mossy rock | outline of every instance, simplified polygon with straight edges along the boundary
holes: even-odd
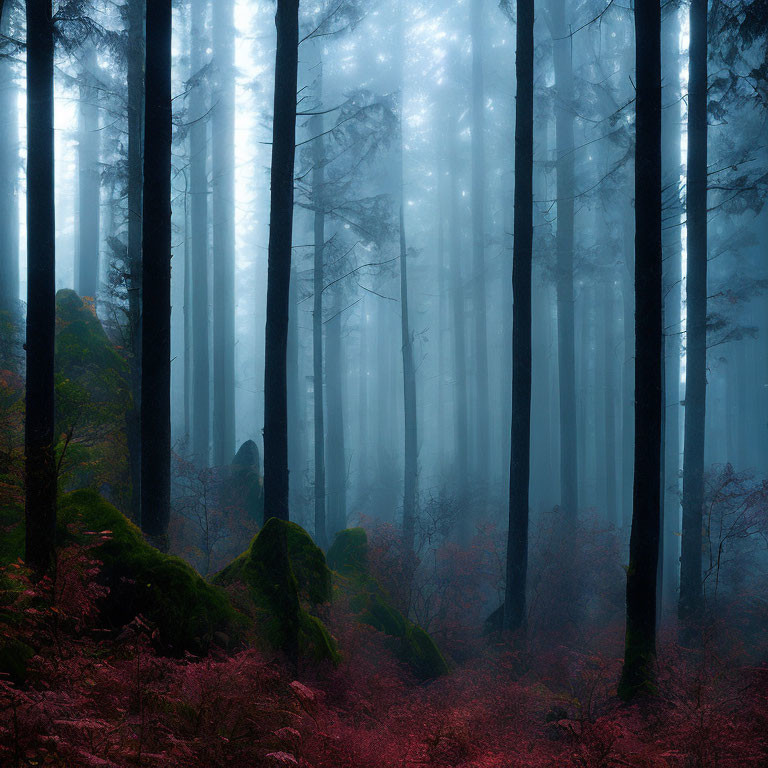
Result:
[[[334,641],[321,621],[307,612],[302,605],[303,600],[314,606],[329,601],[331,596],[331,573],[327,567],[322,553],[306,532],[297,524],[271,518],[251,543],[248,550],[215,576],[213,583],[224,586],[244,584],[257,613],[256,619],[263,629],[266,639],[271,646],[285,651],[291,657],[338,661],[338,656]]]
[[[110,590],[102,608],[102,619],[109,628],[119,629],[139,614],[157,628],[162,649],[175,655],[188,651],[198,653],[205,652],[216,634],[221,633],[229,637],[235,636],[243,629],[245,619],[232,608],[225,591],[208,583],[185,562],[179,558],[164,554],[147,543],[140,530],[116,509],[92,490],[80,490],[65,496],[60,503],[58,515],[61,537],[73,535],[65,527],[74,525],[77,531],[102,533],[109,530],[109,538],[94,549],[93,556],[102,562],[102,577]],[[76,534],[87,540],[87,534]]]
[[[368,565],[368,545],[366,532],[363,528],[345,529],[338,533],[328,554],[328,562],[343,578],[341,586],[351,593],[350,607],[361,622],[374,628],[392,639],[392,647],[398,658],[410,667],[416,676],[426,680],[436,678],[448,672],[448,664],[430,635],[406,617],[390,603],[384,591],[375,579],[370,576]]]
[[[345,576],[361,575],[368,576],[368,544],[366,531],[360,527],[341,530],[336,536],[332,545],[327,554],[327,562],[331,569]]]

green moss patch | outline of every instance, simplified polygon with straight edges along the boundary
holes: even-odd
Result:
[[[245,586],[256,613],[256,618],[271,646],[283,650],[291,657],[337,660],[338,656],[333,640],[320,620],[309,614],[302,604],[317,605],[329,601],[331,596],[331,575],[322,552],[303,529],[297,524],[271,518],[251,543],[249,549],[213,578],[215,584],[226,586],[241,584]]]
[[[103,620],[110,628],[119,629],[139,614],[157,628],[160,642],[166,651],[173,653],[206,651],[216,633],[237,634],[243,627],[243,618],[233,608],[223,590],[208,583],[181,559],[161,553],[146,542],[139,529],[116,509],[92,490],[80,490],[65,496],[60,504],[58,518],[62,537],[69,536],[68,525],[85,532],[109,532],[109,537],[95,549],[94,556],[103,563],[102,575],[110,590],[103,607]]]
[[[371,577],[368,566],[368,545],[366,532],[362,528],[346,529],[338,533],[328,554],[328,562],[340,575],[340,588],[348,590],[351,594],[350,606],[361,622],[374,628],[392,639],[392,648],[400,660],[409,666],[416,675],[423,679],[432,679],[448,673],[448,665],[437,646],[427,632],[407,618],[390,603],[384,591],[375,579]]]

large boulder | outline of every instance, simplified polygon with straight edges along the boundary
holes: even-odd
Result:
[[[243,586],[247,591],[248,605],[242,608],[251,611],[257,627],[261,627],[268,643],[273,647],[284,651],[295,660],[302,658],[337,661],[338,655],[334,641],[321,621],[308,611],[331,600],[332,579],[323,554],[306,532],[297,524],[271,518],[251,543],[248,549],[214,577],[214,584],[232,587]]]
[[[369,572],[367,534],[361,527],[339,531],[328,553],[328,563],[339,575],[340,587],[350,593],[350,606],[361,622],[374,628],[391,638],[392,649],[400,660],[411,668],[415,675],[423,679],[433,679],[448,672],[447,662],[428,633],[407,618],[391,604],[384,591]]]
[[[87,532],[109,532],[106,537],[93,551],[93,556],[102,563],[101,577],[110,590],[102,605],[101,620],[105,627],[118,630],[139,614],[156,628],[158,643],[163,651],[176,655],[186,652],[204,653],[216,638],[234,638],[243,630],[246,619],[233,608],[225,591],[207,582],[183,560],[163,553],[148,544],[140,530],[115,508],[91,490],[80,490],[67,495],[59,502],[58,519],[61,539],[82,537],[85,542],[93,539]]]

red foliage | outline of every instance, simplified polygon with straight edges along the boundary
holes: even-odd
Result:
[[[13,641],[29,644],[34,653],[23,688],[0,679],[0,766],[143,766],[147,768],[285,766],[304,768],[637,768],[741,768],[768,765],[768,670],[741,666],[742,657],[724,655],[719,641],[694,654],[666,641],[660,651],[659,696],[631,707],[622,706],[613,696],[620,662],[616,654],[584,650],[587,642],[545,644],[540,636],[533,647],[520,652],[493,643],[447,676],[429,684],[417,683],[389,653],[384,636],[356,622],[342,600],[333,605],[328,621],[345,655],[337,669],[304,669],[300,680],[281,662],[252,650],[180,660],[159,657],[152,649],[152,629],[139,618],[126,627],[117,639],[104,640],[94,625],[96,603],[104,594],[94,577],[98,566],[86,545],[61,552],[56,580],[35,583],[19,562],[1,572],[2,602],[0,649]],[[611,647],[598,636],[594,644]],[[621,634],[615,624],[607,634]]]

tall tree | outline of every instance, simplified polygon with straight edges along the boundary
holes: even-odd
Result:
[[[707,283],[707,0],[692,0],[690,7],[689,80],[688,91],[688,146],[686,194],[687,252],[686,300],[687,304],[685,414],[683,475],[681,564],[678,614],[681,625],[681,638],[685,644],[697,641],[697,628],[703,608],[702,571],[702,514],[704,499],[704,455],[706,399]]]
[[[56,476],[54,460],[54,346],[55,324],[55,218],[54,195],[54,29],[51,0],[30,0],[26,6],[27,39],[27,222],[27,300],[26,343],[26,410],[25,433],[26,477],[25,516],[26,522],[26,563],[41,574],[51,568],[54,561],[56,514]]]
[[[18,313],[19,295],[19,206],[17,195],[19,163],[18,89],[14,65],[11,57],[2,57],[0,61],[0,312],[14,316]],[[5,2],[0,17],[0,31],[8,37],[12,36],[11,23],[12,2]]]
[[[287,394],[287,347],[293,217],[298,51],[298,0],[278,0],[275,20],[277,32],[271,177],[270,226],[268,253],[267,309],[265,334],[264,471],[264,499],[265,519],[272,517],[288,520],[289,513]]]
[[[556,187],[557,209],[556,240],[556,268],[560,436],[560,468],[561,506],[573,521],[578,511],[577,429],[574,333],[575,324],[574,301],[574,123],[575,111],[573,105],[574,92],[572,62],[572,40],[566,23],[565,0],[552,0],[550,6],[550,21],[553,44],[555,82],[556,150]]]
[[[413,350],[413,338],[409,315],[408,258],[405,224],[404,179],[404,161],[405,151],[403,131],[404,86],[403,65],[405,54],[405,21],[402,1],[399,8],[399,63],[400,101],[398,134],[399,146],[397,173],[398,177],[398,214],[400,289],[400,316],[401,346],[403,371],[404,455],[403,530],[404,545],[409,551],[413,546],[415,533],[417,493],[418,459],[416,389],[416,377]]]
[[[76,282],[78,294],[96,299],[99,287],[100,205],[100,159],[101,133],[99,129],[99,106],[97,100],[99,91],[95,84],[96,48],[93,40],[88,39],[83,44],[82,69],[80,75],[79,98],[78,161],[78,194],[79,204],[77,220],[77,267]]]
[[[486,182],[485,155],[485,96],[484,92],[482,0],[472,0],[470,8],[470,23],[472,42],[472,123],[471,127],[472,147],[472,273],[476,388],[474,397],[476,426],[474,453],[475,459],[474,471],[481,483],[487,479],[489,466],[489,397],[485,250],[485,186]]]
[[[346,504],[347,478],[347,466],[345,452],[343,379],[346,368],[342,335],[343,294],[340,286],[336,286],[330,316],[326,323],[326,409],[327,417],[326,432],[327,504],[327,531],[330,541],[337,532],[346,528],[347,509]]]
[[[165,548],[170,512],[171,395],[171,166],[172,110],[171,73],[172,0],[152,0],[146,7],[145,135],[144,154],[142,241],[143,265],[142,294],[141,401],[141,528],[158,547]]]
[[[310,118],[310,128],[314,139],[312,147],[312,196],[314,205],[313,218],[314,247],[313,296],[313,343],[314,441],[314,522],[316,543],[323,549],[327,548],[326,514],[325,441],[323,360],[323,304],[325,241],[325,215],[323,194],[325,179],[324,121],[322,113],[322,68],[315,83],[318,90],[318,113]]]
[[[503,615],[504,630],[516,630],[524,628],[526,617],[526,590],[528,555],[532,347],[531,306],[533,227],[533,85],[534,63],[534,0],[517,0],[516,56],[515,169],[513,275],[513,332],[512,409],[508,537],[506,563],[506,590]]]
[[[192,453],[202,466],[207,466],[209,461],[210,429],[210,378],[208,269],[209,241],[208,212],[208,124],[205,118],[207,110],[207,94],[203,70],[206,66],[205,45],[205,19],[208,6],[207,0],[192,0],[191,59],[192,78],[189,108],[192,125],[189,132],[191,213],[192,315],[193,400],[192,409]]]
[[[235,189],[234,148],[235,113],[234,44],[234,0],[217,0],[213,4],[213,34],[216,87],[215,105],[212,114],[212,167],[213,189],[212,206],[213,228],[213,282],[214,286],[213,309],[213,462],[218,466],[228,464],[235,453],[235,369],[234,292],[235,232],[234,205]]]
[[[456,441],[455,452],[459,501],[464,502],[467,484],[468,460],[468,418],[467,379],[465,328],[465,295],[462,274],[462,259],[461,226],[457,136],[458,126],[454,111],[448,126],[449,188],[449,215],[451,318],[452,323],[451,334],[453,344],[454,396],[456,429],[455,434]]]
[[[126,416],[126,424],[131,482],[131,518],[138,523],[141,518],[141,295],[142,271],[142,227],[143,171],[142,167],[143,145],[145,34],[145,20],[146,0],[128,0],[123,8],[124,20],[127,26],[126,42],[127,54],[128,180],[127,184],[128,224],[127,254],[128,258],[128,347],[130,351],[129,364],[132,401]]]
[[[635,213],[635,433],[633,510],[626,592],[626,624],[624,661],[619,688],[622,698],[629,699],[649,689],[652,682],[656,643],[657,568],[659,552],[660,506],[662,375],[663,332],[662,325],[661,120],[661,23],[660,2],[637,3],[635,8],[636,76]]]
[[[682,244],[681,239],[681,228],[678,224],[680,212],[681,145],[679,23],[679,9],[672,5],[662,22],[663,111],[662,120],[662,162],[664,219],[669,222],[664,231],[664,290],[665,360],[664,371],[665,393],[664,451],[665,469],[662,548],[663,566],[662,591],[663,602],[670,607],[675,605],[678,596],[680,509],[679,476],[680,472],[680,401]]]

